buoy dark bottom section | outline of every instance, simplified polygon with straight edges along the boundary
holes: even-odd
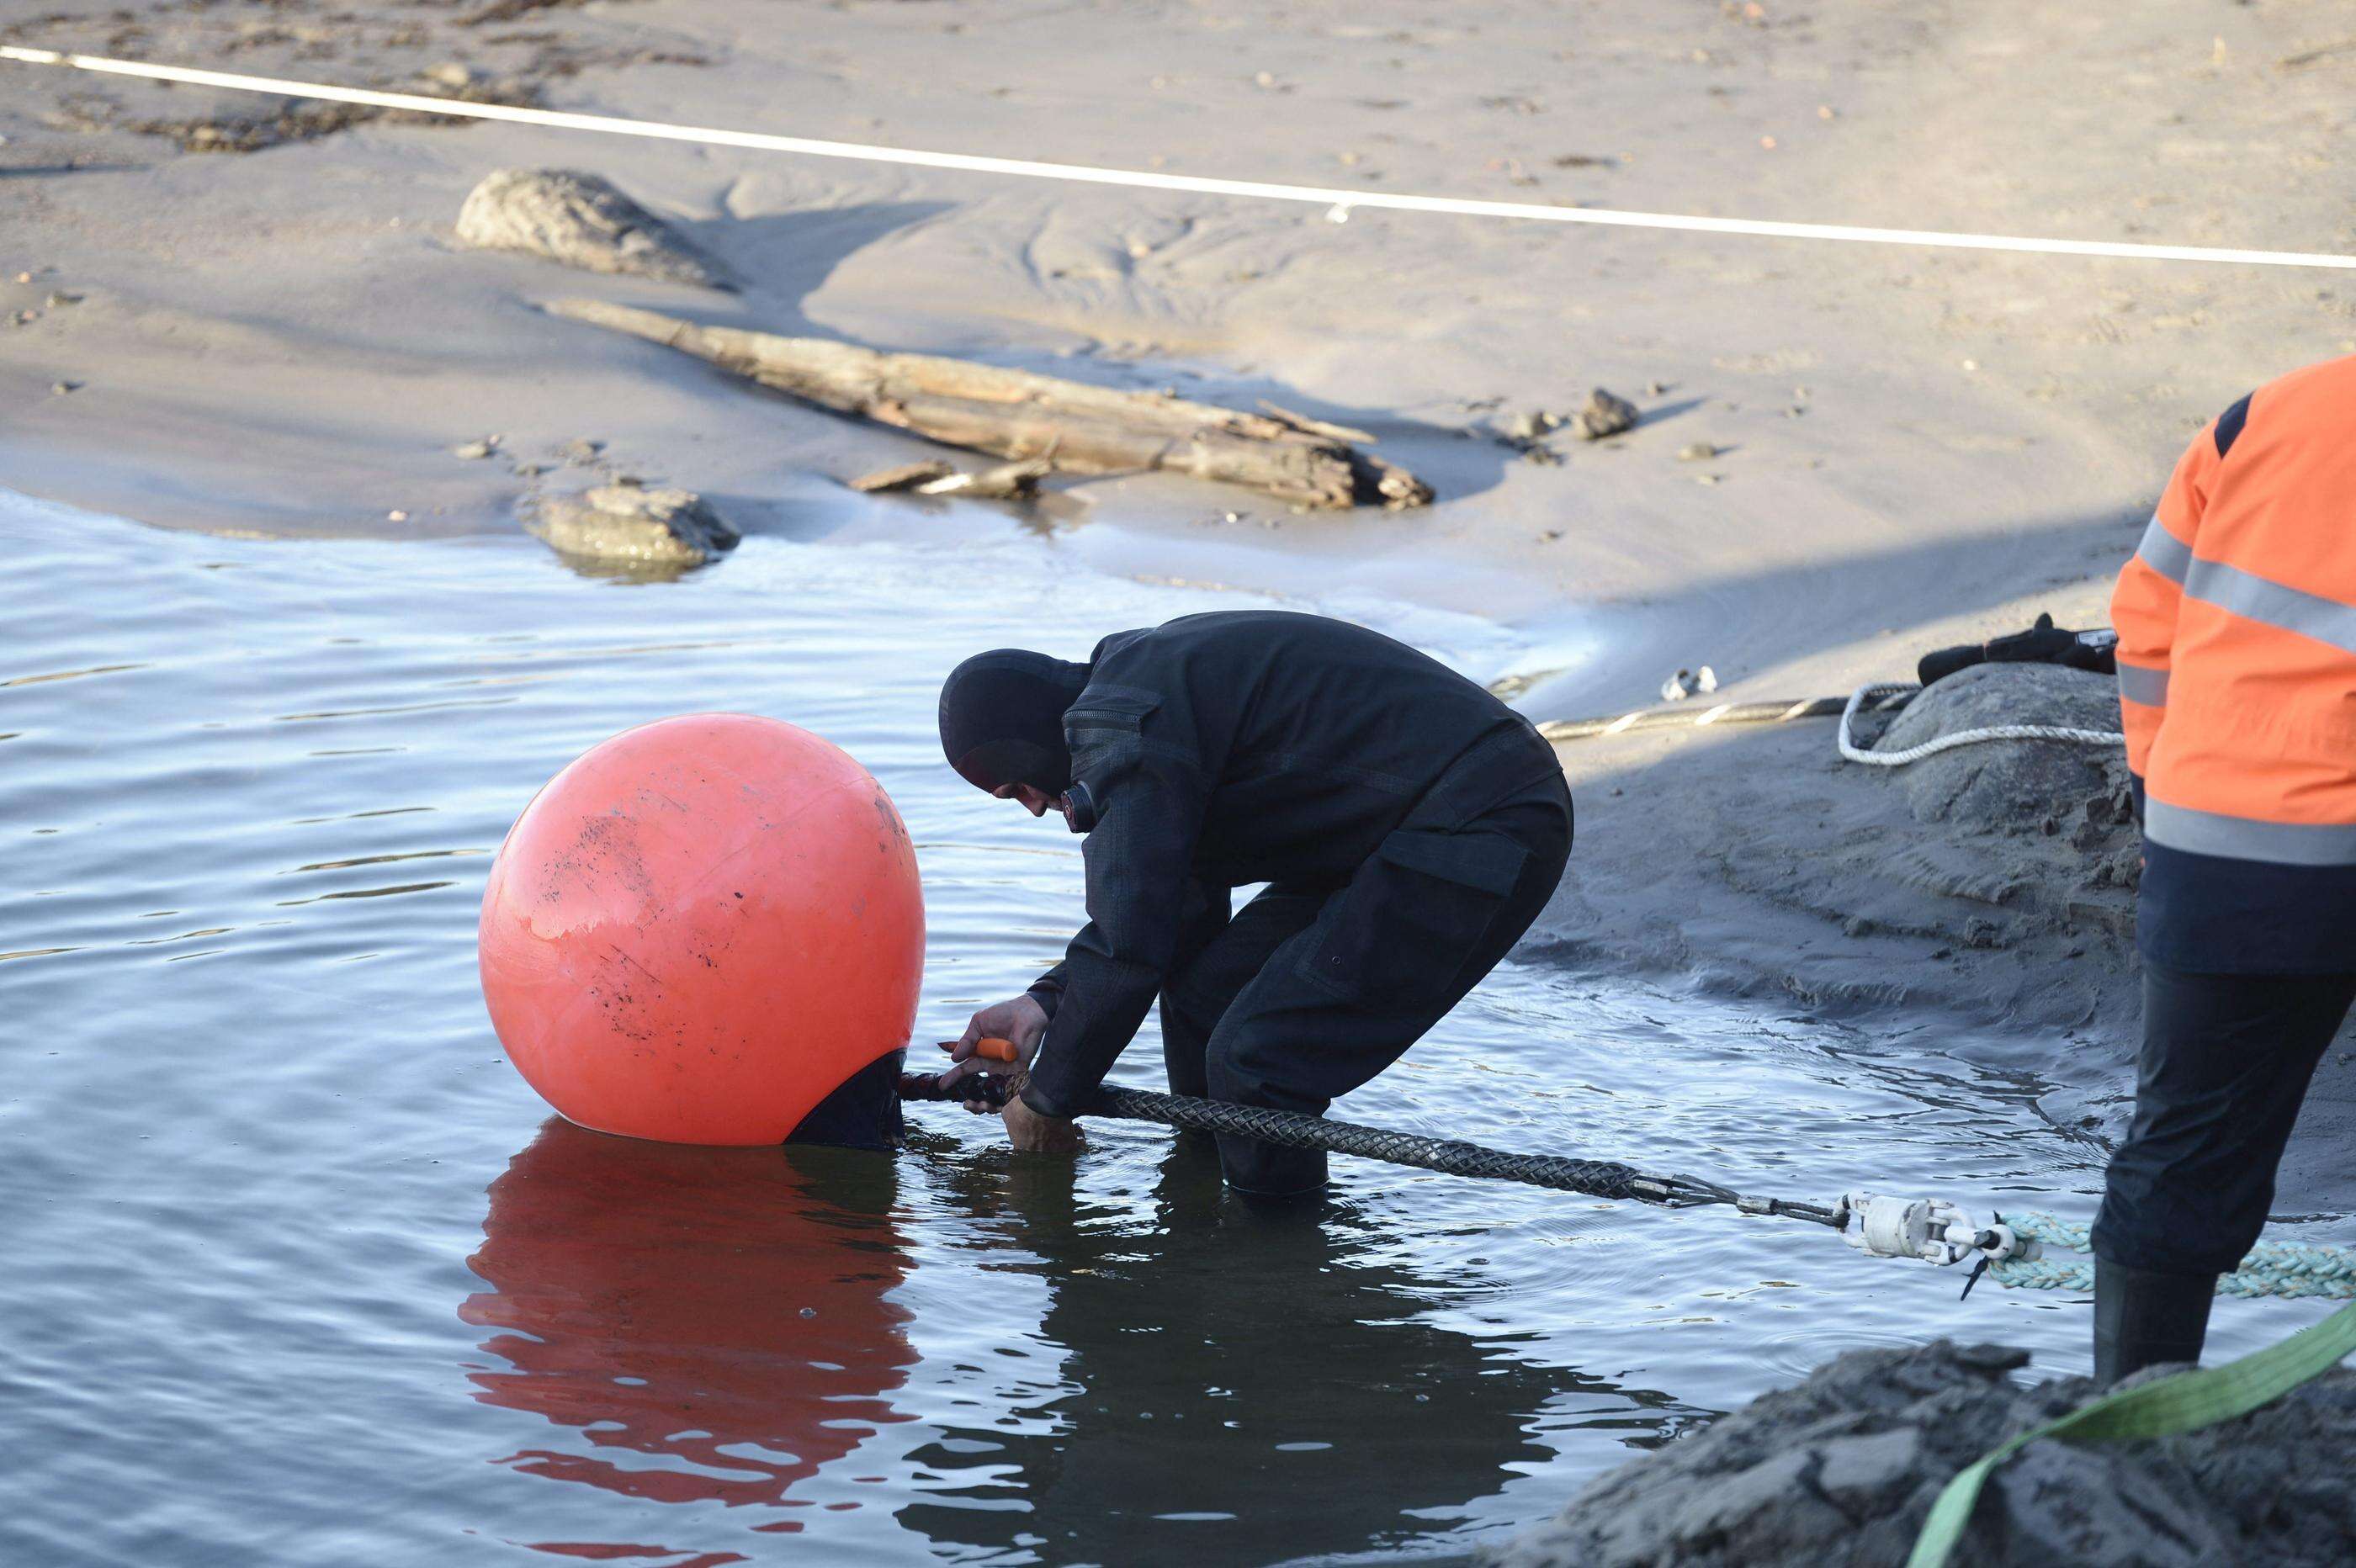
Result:
[[[900,1083],[905,1050],[894,1050],[875,1059],[841,1085],[800,1121],[785,1141],[790,1144],[819,1144],[865,1149],[896,1149],[905,1143]]]

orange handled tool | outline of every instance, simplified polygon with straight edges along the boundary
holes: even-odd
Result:
[[[984,1037],[976,1042],[972,1054],[979,1059],[1010,1064],[1018,1062],[1020,1059],[1019,1051],[1012,1041],[999,1037]],[[956,1042],[940,1042],[943,1050],[952,1051],[955,1048]]]

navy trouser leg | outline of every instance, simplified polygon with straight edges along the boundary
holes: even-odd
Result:
[[[1331,890],[1293,888],[1278,883],[1263,890],[1174,968],[1159,998],[1162,1040],[1170,1092],[1182,1095],[1207,1097],[1206,1052],[1214,1032],[1239,993],[1259,974],[1280,945],[1315,920]]]
[[[2314,1072],[2356,997],[2356,975],[2238,975],[2186,973],[2147,962],[2144,976],[2144,1029],[2135,1117],[2106,1173],[2105,1194],[2093,1231],[2094,1251],[2109,1263],[2157,1274],[2199,1275],[2231,1272],[2257,1238],[2273,1202],[2276,1168]]]
[[[1280,943],[1220,1017],[1205,1051],[1205,1077],[1211,1099],[1318,1115],[1335,1098],[1376,1077],[1442,1018],[1504,957],[1542,910],[1559,882],[1571,841],[1568,791],[1558,777],[1448,832],[1394,836],[1411,839],[1392,858],[1378,856],[1318,909],[1315,918]],[[1223,1135],[1218,1144],[1228,1183],[1245,1192],[1288,1196],[1323,1186],[1326,1156]]]

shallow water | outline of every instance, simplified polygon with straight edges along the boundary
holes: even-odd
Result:
[[[927,1106],[907,1155],[671,1149],[594,1136],[556,1121],[501,1059],[476,989],[474,919],[489,854],[538,784],[603,735],[671,711],[734,708],[787,718],[843,743],[884,781],[917,838],[931,932],[918,1040],[939,1038],[1052,960],[1077,917],[1077,840],[962,787],[939,763],[930,728],[937,677],[966,651],[1016,639],[1076,656],[1102,632],[1244,600],[1102,578],[1028,537],[950,550],[752,539],[724,566],[671,584],[632,586],[576,578],[530,542],[243,543],[157,532],[0,495],[11,572],[0,596],[0,1561],[69,1563],[638,1562],[1268,1563],[1309,1556],[1456,1552],[1542,1519],[1595,1473],[1847,1348],[1954,1334],[2032,1345],[2044,1371],[2083,1371],[2083,1306],[1985,1287],[1959,1304],[1956,1274],[1861,1259],[1814,1227],[1607,1204],[1337,1159],[1338,1197],[1323,1213],[1278,1219],[1237,1211],[1159,1129],[1106,1125],[1079,1167],[1010,1157],[990,1123]],[[2102,1157],[2035,1115],[2036,1080],[1973,1068],[1969,1040],[1922,1025],[1876,1033],[1511,965],[1343,1115],[1512,1147],[1586,1151],[1819,1199],[1856,1183],[2084,1211]],[[1351,609],[1488,677],[1524,654],[1500,629],[1351,602]],[[2246,1349],[2317,1314],[2228,1305],[2217,1349]],[[1142,1040],[1119,1075],[1150,1085],[1159,1050]]]

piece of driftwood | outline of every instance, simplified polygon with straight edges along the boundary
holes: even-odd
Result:
[[[1031,373],[939,357],[881,352],[843,343],[698,325],[662,314],[594,301],[565,300],[547,304],[549,313],[659,342],[784,393],[839,412],[878,421],[948,444],[1013,460],[1042,459],[1060,472],[1093,474],[1159,469],[1250,487],[1305,507],[1344,508],[1363,503],[1406,508],[1429,504],[1433,492],[1407,471],[1360,452],[1347,441],[1280,419],[1154,394],[1124,392]]]
[[[1053,457],[1044,455],[998,465],[976,473],[955,473],[917,485],[916,493],[928,496],[956,495],[976,499],[1027,499],[1036,496],[1041,482],[1053,469]]]
[[[1325,436],[1344,442],[1375,443],[1377,438],[1369,432],[1308,416],[1287,409],[1263,399],[1258,401],[1262,411],[1284,423],[1307,433]]]
[[[958,471],[945,459],[926,459],[893,466],[850,480],[847,487],[861,493],[889,493],[907,490],[955,476]]]

